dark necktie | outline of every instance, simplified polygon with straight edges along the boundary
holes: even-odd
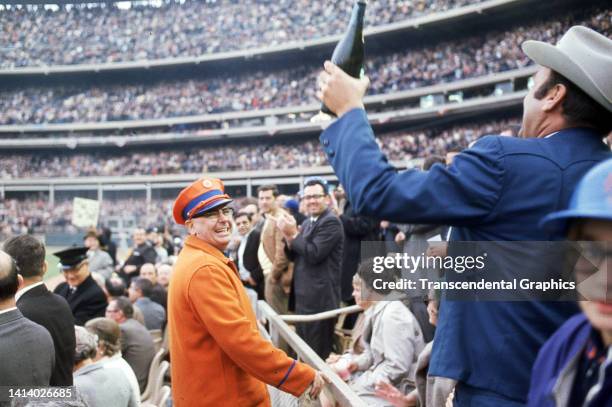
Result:
[[[69,286],[68,298],[69,297],[70,297],[74,295],[76,293],[77,287]]]

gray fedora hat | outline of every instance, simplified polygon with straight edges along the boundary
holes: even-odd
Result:
[[[565,33],[556,46],[539,41],[528,40],[523,43],[522,48],[526,55],[538,64],[549,68],[564,76],[609,111],[612,111],[612,40],[593,30],[583,26],[573,26]]]

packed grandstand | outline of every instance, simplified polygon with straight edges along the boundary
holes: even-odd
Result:
[[[326,168],[327,161],[315,138],[317,133],[307,120],[318,110],[315,94],[316,76],[337,35],[342,32],[351,2],[344,0],[329,2],[256,2],[247,13],[238,13],[239,1],[186,1],[175,2],[89,3],[49,5],[4,5],[0,11],[0,38],[11,45],[0,49],[0,80],[5,85],[0,92],[0,171],[2,178],[3,208],[1,216],[4,235],[22,225],[35,225],[38,233],[49,223],[69,225],[71,199],[79,195],[74,185],[91,184],[90,177],[105,191],[126,176],[143,177],[156,194],[155,176],[234,171],[245,185],[259,182],[252,176],[261,170],[286,170],[274,174],[299,175],[307,168]],[[371,3],[366,14],[366,71],[371,80],[369,111],[378,113],[379,143],[390,159],[405,166],[413,160],[467,145],[484,134],[518,131],[521,92],[528,87],[530,60],[520,51],[520,43],[527,38],[554,43],[574,23],[589,26],[608,36],[612,35],[612,10],[599,1],[583,2],[576,8],[571,1],[554,8],[523,1],[431,0],[418,2],[389,0]],[[228,60],[229,69],[223,71],[206,58],[197,64],[202,70],[183,70],[172,65],[151,72],[140,62],[220,55],[253,50],[246,60]],[[317,40],[329,45],[294,62],[293,49]],[[137,67],[125,72],[120,69],[98,79],[97,67],[110,67],[119,62],[134,62]],[[258,59],[257,50],[288,46],[267,64],[264,50]],[[28,220],[41,204],[56,216]],[[532,6],[534,13],[519,18],[506,10]],[[114,199],[141,199],[140,189],[131,195],[128,187]],[[171,220],[164,206],[149,203],[166,223]],[[54,70],[68,65],[86,70],[72,73]],[[452,29],[467,16],[471,29]],[[436,35],[427,30],[427,18],[432,19]],[[45,67],[45,73],[18,70]],[[413,23],[423,24],[423,33],[416,32]],[[57,179],[71,179],[67,189]],[[276,17],[270,22],[263,17],[272,14]],[[143,214],[132,205],[133,215]],[[249,66],[248,59],[260,60]]]
[[[480,212],[456,215],[457,226],[392,223],[357,212],[343,191],[327,158],[335,155],[327,140],[318,140],[324,126],[310,120],[322,108],[317,93],[322,68],[345,29],[354,0],[142,0],[0,0],[0,243],[21,235],[35,235],[49,251],[87,243],[90,263],[99,245],[113,257],[107,273],[92,273],[105,295],[105,313],[126,313],[136,291],[151,292],[154,285],[167,295],[169,275],[173,272],[177,253],[189,239],[183,227],[204,204],[199,198],[210,195],[225,202],[195,214],[219,224],[230,218],[231,226],[214,229],[213,233],[232,235],[227,255],[239,259],[238,272],[257,311],[258,322],[266,323],[276,345],[291,346],[306,363],[319,351],[291,339],[289,345],[274,335],[295,338],[297,334],[274,318],[262,318],[261,312],[280,313],[268,298],[279,293],[259,292],[246,264],[245,252],[250,233],[257,228],[256,264],[285,296],[296,284],[273,275],[273,261],[265,251],[264,239],[276,232],[284,255],[293,250],[292,244],[307,228],[297,229],[299,221],[313,227],[328,207],[314,216],[303,208],[319,199],[329,200],[335,219],[349,213],[371,229],[356,240],[378,240],[386,253],[406,251],[413,237],[430,243],[451,240],[452,233],[470,216],[488,218]],[[524,98],[534,86],[536,66],[520,46],[526,39],[556,44],[572,26],[583,25],[612,38],[612,8],[607,0],[369,0],[365,20],[365,73],[371,81],[363,102],[379,148],[398,171],[450,167],[454,156],[489,135],[520,136]],[[139,375],[134,394],[148,405],[173,406],[168,367],[167,313],[159,330],[144,324],[157,353]],[[341,406],[365,405],[340,378],[329,385]],[[359,277],[342,286],[345,306],[364,284]],[[482,201],[489,199],[486,176],[456,194],[482,189]],[[152,259],[131,270],[133,259],[149,249]],[[213,178],[221,179],[234,202],[228,203]],[[421,292],[416,300],[435,304],[440,298]],[[176,197],[188,185],[202,196]],[[77,349],[91,339],[77,328]],[[279,395],[269,388],[273,406],[298,405],[279,402]],[[340,227],[340,250],[325,255],[342,257],[342,241],[348,241]],[[153,283],[142,282],[145,269],[153,269]],[[54,265],[69,275],[70,252],[64,264]],[[236,218],[254,228],[243,235]],[[293,256],[285,265],[292,275],[296,262]],[[348,333],[342,321],[333,335]],[[262,193],[275,204],[257,201]],[[421,345],[425,345],[426,333],[419,328]],[[342,266],[360,258],[341,258]],[[338,341],[346,347],[349,343],[347,334]],[[347,317],[347,325],[365,326]],[[612,148],[612,132],[604,141]],[[438,248],[428,244],[419,252]],[[279,388],[296,365],[294,361]],[[65,293],[69,299],[78,286]],[[434,202],[445,207],[444,197]],[[59,284],[61,271],[52,280]]]

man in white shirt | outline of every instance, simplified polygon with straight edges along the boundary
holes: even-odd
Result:
[[[256,257],[256,252],[257,248],[253,245],[260,239],[251,238],[251,234],[253,229],[250,215],[244,212],[239,212],[234,219],[240,238],[240,242],[236,254],[236,264],[238,268],[240,279],[243,283],[249,296],[256,310],[256,302],[260,293],[263,294],[263,274]]]

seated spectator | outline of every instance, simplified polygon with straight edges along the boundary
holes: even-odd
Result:
[[[583,312],[571,318],[556,331],[540,350],[532,371],[528,403],[529,407],[568,407],[579,406],[606,407],[612,405],[612,374],[611,370],[612,314],[610,267],[612,259],[612,159],[608,159],[591,169],[584,177],[574,192],[568,209],[553,213],[543,219],[542,225],[551,232],[566,232],[569,240],[584,241],[583,257],[579,259],[574,270],[581,300],[579,304]],[[588,279],[591,283],[584,283]]]
[[[89,270],[87,253],[88,249],[85,247],[75,247],[52,253],[61,260],[58,266],[63,271],[65,282],[60,283],[53,292],[66,299],[70,307],[77,325],[82,325],[91,318],[102,316],[107,305],[107,301],[103,291],[94,280]]]
[[[113,274],[106,280],[105,285],[105,293],[109,301],[118,297],[125,296],[127,295],[127,289],[123,280],[117,274]]]
[[[23,278],[18,273],[18,267],[14,260],[4,251],[0,251],[0,353],[1,357],[0,370],[0,386],[48,386],[54,369],[55,359],[54,343],[51,336],[45,328],[25,318],[16,306],[15,297],[16,292],[23,286]]]
[[[140,392],[138,382],[134,372],[130,366],[121,356],[120,349],[120,338],[121,332],[118,324],[114,321],[108,318],[94,318],[86,323],[85,328],[98,338],[98,344],[97,353],[92,361],[103,364],[104,368],[120,372],[122,376],[122,381],[129,383],[131,391],[130,398],[130,405],[140,403]]]
[[[344,380],[350,379],[350,373],[348,370],[348,366],[351,361],[359,355],[363,353],[367,345],[363,336],[364,332],[365,319],[371,315],[367,313],[360,313],[352,330],[351,341],[349,348],[344,354],[340,355],[333,353],[325,360],[335,372]],[[356,304],[366,311],[375,303],[363,299],[361,295],[362,285],[362,281],[358,274],[354,274],[352,281],[353,290],[352,294]],[[367,325],[371,325],[370,320]]]
[[[154,302],[162,306],[167,311],[167,288],[158,283],[157,275],[159,270],[162,266],[157,267],[150,263],[146,263],[141,267],[140,272],[140,277],[149,280],[152,284],[150,299]]]
[[[114,270],[112,257],[107,252],[102,250],[100,246],[100,238],[94,229],[85,235],[84,242],[84,246],[88,248],[87,255],[89,262],[89,269],[93,276],[100,275],[105,282],[111,275]]]
[[[161,305],[154,302],[150,298],[153,286],[150,280],[140,277],[133,280],[128,291],[130,300],[143,314],[146,328],[150,330],[155,329],[162,329],[165,323],[166,318],[166,314],[164,309]]]
[[[107,296],[108,302],[119,297],[124,297],[128,295],[128,291],[125,285],[124,280],[114,273],[105,283],[105,291]],[[144,317],[142,312],[139,308],[135,307],[133,310],[133,318],[144,326]]]
[[[111,319],[119,324],[121,332],[121,350],[122,356],[132,368],[136,375],[141,393],[143,392],[147,384],[149,367],[155,355],[155,346],[151,335],[145,326],[133,319],[134,309],[129,299],[125,297],[120,297],[111,301],[108,306],[106,312],[106,317]]]
[[[385,268],[381,274],[373,273],[373,261],[368,260],[359,265],[358,273],[361,283],[361,290],[356,290],[361,301],[370,301],[374,303],[367,308],[364,324],[364,349],[362,353],[350,356],[346,368],[350,376],[348,380],[349,385],[356,394],[370,406],[384,406],[388,405],[387,401],[378,396],[375,391],[376,384],[382,381],[390,383],[399,388],[402,393],[406,394],[416,388],[414,379],[417,366],[416,361],[425,346],[422,333],[418,323],[415,318],[401,301],[393,300],[385,297],[393,292],[389,289],[374,289],[374,280],[392,281],[396,280],[396,271]]]
[[[129,383],[120,369],[112,367],[107,367],[102,363],[95,361],[98,350],[97,337],[81,326],[75,326],[76,341],[74,375],[74,384],[76,389],[83,397],[89,407],[106,407],[110,406],[125,407],[139,406],[138,401],[133,398]]]
[[[173,269],[171,265],[166,264],[162,264],[157,267],[157,283],[167,290],[172,272]]]
[[[376,384],[376,394],[396,407],[408,407],[415,406],[428,407],[447,406],[452,405],[452,393],[456,384],[455,380],[449,378],[429,376],[428,373],[433,341],[430,341],[418,356],[415,380],[416,384],[416,389],[407,394],[401,392],[394,386],[387,382],[383,381]],[[429,323],[436,327],[438,319],[439,301],[433,293],[431,293],[427,307],[429,315]]]

